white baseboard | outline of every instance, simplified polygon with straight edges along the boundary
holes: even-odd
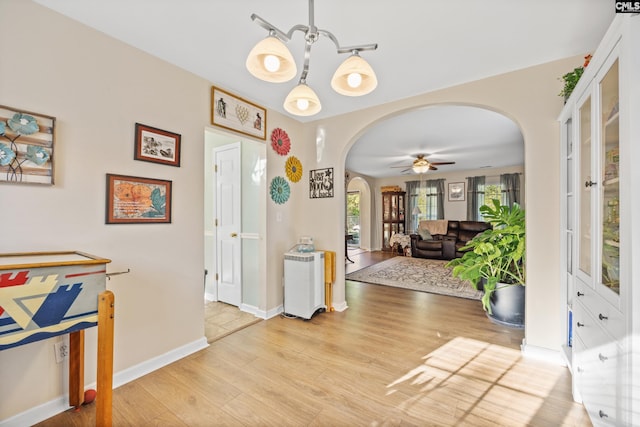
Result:
[[[340,312],[345,311],[348,307],[346,301],[343,301],[339,303],[335,303],[333,306],[334,310]]]
[[[558,365],[562,366],[566,366],[566,363],[562,354],[560,350],[556,351],[549,349],[541,347],[526,344],[526,340],[524,338],[520,349],[524,357],[541,360]]]
[[[113,379],[113,387],[116,388],[158,369],[205,348],[209,345],[208,344],[205,336],[197,340],[180,347],[173,349],[166,353],[114,374]],[[30,409],[4,420],[0,420],[0,427],[21,427],[29,425],[33,425],[52,417],[60,413],[70,409],[67,395],[63,395],[43,404]],[[85,385],[85,389],[95,388],[96,384],[94,383]]]
[[[259,309],[255,306],[242,303],[239,307],[240,311],[246,312],[252,314],[257,317],[261,317],[258,315]]]
[[[0,421],[0,427],[18,427],[31,426],[65,411],[70,409],[67,396],[60,396],[60,397],[35,407],[4,420]]]
[[[258,307],[245,304],[240,305],[240,310],[250,313],[259,318],[264,319],[269,319],[278,315],[283,312],[283,305],[279,305],[273,309],[267,311],[258,309]]]
[[[113,381],[114,388],[118,387],[174,362],[209,346],[205,336],[197,340],[180,347],[171,350],[164,354],[145,361],[139,364],[114,374]]]

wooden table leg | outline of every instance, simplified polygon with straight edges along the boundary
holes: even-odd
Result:
[[[112,424],[112,400],[113,378],[113,352],[114,330],[114,294],[110,291],[104,291],[99,295],[98,314],[97,379],[96,414],[96,425],[100,427],[110,427]]]
[[[80,330],[69,334],[69,405],[78,409],[84,401],[84,359],[85,337],[85,330]]]

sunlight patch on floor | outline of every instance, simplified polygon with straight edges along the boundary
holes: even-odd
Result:
[[[453,425],[461,424],[474,425],[528,425],[554,421],[556,425],[578,425],[583,412],[580,404],[567,408],[556,408],[551,412],[558,417],[554,420],[538,419],[541,412],[549,413],[548,407],[556,404],[550,393],[564,374],[561,367],[523,358],[520,351],[468,338],[456,337],[423,358],[423,362],[387,386],[387,396],[399,392],[409,397],[398,406],[402,411],[417,417],[426,416],[433,418],[435,412],[441,421]],[[546,411],[540,411],[544,404]]]

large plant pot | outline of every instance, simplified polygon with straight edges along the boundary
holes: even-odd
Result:
[[[492,321],[505,326],[517,328],[524,328],[525,306],[525,287],[517,285],[503,287],[504,285],[500,283],[497,286],[498,289],[491,294],[490,303],[492,313],[487,315]]]

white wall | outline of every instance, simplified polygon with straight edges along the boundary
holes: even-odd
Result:
[[[80,250],[110,259],[109,272],[131,269],[131,273],[115,277],[106,284],[115,293],[115,349],[114,370],[118,372],[176,348],[203,340],[203,130],[208,122],[210,86],[208,82],[29,2],[10,0],[0,3],[0,56],[0,92],[3,104],[56,117],[55,186],[0,185],[0,223],[4,224],[0,246],[2,252]],[[3,395],[0,405],[0,420],[57,397],[63,393],[63,365],[54,363],[52,339],[0,352],[0,380],[10,392]],[[171,180],[173,184],[172,224],[105,225],[105,176],[112,173]],[[179,133],[182,137],[181,166],[175,167],[133,160],[134,126],[137,122]],[[95,327],[87,331],[86,382],[95,381]]]

